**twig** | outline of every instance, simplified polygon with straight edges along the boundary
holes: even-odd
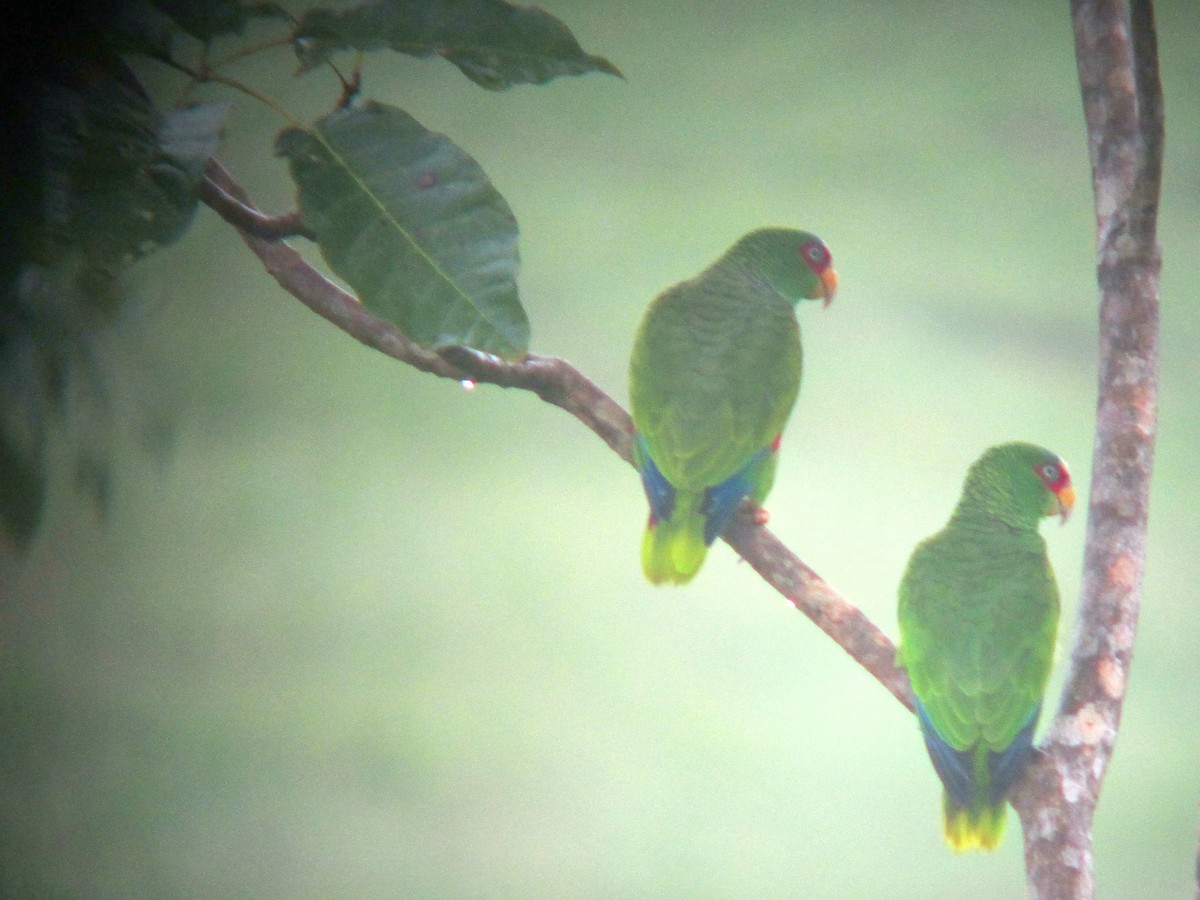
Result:
[[[1119,726],[1140,602],[1156,420],[1160,253],[1155,232],[1162,164],[1163,116],[1152,8],[1149,0],[1135,0],[1131,16],[1122,0],[1072,0],[1077,62],[1089,141],[1097,224],[1098,279],[1100,291],[1100,357],[1097,416],[1083,582],[1071,662],[1059,710],[1041,753],[1012,798],[1024,825],[1027,878],[1031,897],[1086,898],[1094,895],[1090,826]]]
[[[215,189],[202,198],[236,226],[241,215],[252,227],[240,231],[242,238],[284,290],[360,342],[424,372],[458,381],[466,380],[525,390],[572,414],[607,443],[625,461],[632,464],[632,423],[626,410],[565,360],[531,354],[514,363],[465,347],[446,347],[433,351],[414,344],[396,328],[371,314],[358,300],[328,280],[285,243],[253,232],[256,212],[244,191],[221,165],[212,159],[205,173]],[[913,708],[907,675],[894,664],[894,644],[859,610],[793,554],[768,530],[743,513],[726,532],[725,540],[775,589],[818,625],[908,708]],[[227,198],[245,211],[229,217]]]
[[[293,38],[290,33],[285,35],[278,35],[238,48],[224,57],[216,61],[210,62],[208,67],[212,71],[216,71],[261,52],[272,49],[289,48],[293,42]],[[289,14],[287,17],[295,21],[294,17]]]
[[[303,222],[297,210],[274,217],[269,216],[243,203],[229,194],[207,175],[201,182],[199,191],[200,199],[219,214],[222,218],[242,231],[267,240],[279,240],[297,236],[315,240],[315,235]]]

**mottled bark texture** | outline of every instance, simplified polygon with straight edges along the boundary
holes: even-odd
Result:
[[[1127,4],[1118,0],[1074,0],[1071,5],[1078,68],[1088,136],[1095,203],[1100,311],[1098,399],[1082,590],[1069,671],[1057,715],[1035,762],[1012,798],[1023,824],[1029,895],[1040,898],[1089,898],[1095,896],[1091,832],[1093,817],[1116,738],[1132,654],[1140,601],[1156,422],[1160,253],[1156,235],[1163,143],[1163,114],[1152,6],[1148,0]]]
[[[1162,154],[1162,107],[1152,10],[1148,0],[1134,3],[1132,11],[1119,0],[1074,0],[1072,11],[1095,194],[1100,300],[1099,393],[1083,587],[1070,670],[1061,704],[1046,740],[1012,797],[1024,827],[1029,892],[1038,898],[1083,898],[1094,896],[1090,825],[1117,732],[1133,645],[1144,561],[1148,495],[1153,454],[1157,383],[1159,252],[1155,234]],[[565,360],[531,354],[512,363],[459,346],[433,351],[417,346],[312,267],[279,238],[307,233],[295,214],[271,218],[254,209],[229,174],[213,160],[202,199],[239,230],[242,238],[284,290],[367,346],[435,376],[527,390],[574,415],[630,463],[632,422],[624,409]],[[907,675],[894,664],[894,645],[867,617],[743,510],[724,538],[778,592],[818,625],[909,709],[913,706]]]

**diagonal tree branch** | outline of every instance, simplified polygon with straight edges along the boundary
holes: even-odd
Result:
[[[895,645],[867,616],[796,556],[766,528],[758,524],[743,511],[726,531],[724,539],[769,584],[818,626],[911,711],[915,708],[907,672],[895,666]]]
[[[1012,798],[1024,825],[1027,875],[1030,896],[1082,898],[1094,896],[1091,823],[1117,735],[1139,612],[1156,422],[1160,253],[1156,233],[1163,150],[1163,110],[1151,0],[1134,0],[1131,11],[1123,0],[1074,0],[1071,4],[1078,70],[1088,134],[1096,212],[1100,324],[1098,401],[1083,581],[1071,661],[1059,710],[1041,753]]]
[[[373,315],[353,297],[307,263],[296,250],[270,235],[260,237],[257,222],[273,221],[249,204],[245,191],[216,160],[209,160],[202,200],[238,229],[242,238],[280,285],[308,307],[366,345],[429,374],[460,381],[466,380],[531,391],[545,401],[566,410],[597,434],[626,462],[632,463],[632,424],[628,412],[565,360],[531,354],[514,363],[464,347],[447,347],[435,352],[416,345],[393,326]],[[726,533],[725,539],[768,583],[819,626],[908,708],[913,707],[907,674],[895,666],[893,642],[856,607],[793,554],[777,538],[743,511]]]

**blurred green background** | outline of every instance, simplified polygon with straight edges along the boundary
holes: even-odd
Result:
[[[16,897],[1018,897],[1025,891],[1018,821],[996,854],[954,857],[940,841],[940,790],[910,714],[721,545],[688,589],[651,589],[636,562],[646,507],[635,474],[572,418],[528,395],[485,387],[469,393],[369,352],[282,293],[225,224],[203,209],[186,241],[142,266],[134,280],[143,311],[112,340],[131,397],[155,396],[174,410],[176,433],[169,465],[159,468],[128,438],[109,522],[101,524],[64,482],[25,565],[5,569],[0,687],[16,710],[3,751],[4,881]],[[1020,437],[1049,445],[1071,462],[1086,509],[1095,385],[1094,219],[1067,4],[1034,2],[650,3],[545,0],[590,51],[611,58],[628,80],[593,76],[489,95],[444,62],[378,54],[367,59],[365,94],[403,107],[474,154],[512,205],[522,226],[522,288],[537,351],[566,357],[624,403],[628,346],[645,303],[662,288],[701,269],[742,232],[764,223],[810,227],[831,245],[843,287],[830,310],[802,309],[808,369],[769,507],[777,534],[894,636],[894,589],[911,546],[945,521],[967,464],[988,444]],[[1190,897],[1200,796],[1200,535],[1196,467],[1200,446],[1200,66],[1200,6],[1181,0],[1157,4],[1169,133],[1160,232],[1164,252],[1160,429],[1144,606],[1122,731],[1095,823],[1095,860],[1101,897]],[[279,119],[238,97],[223,156],[262,207],[282,211],[292,204],[284,165],[269,154]],[[304,118],[325,112],[338,90],[327,69],[294,81],[283,49],[235,69]],[[1064,595],[1062,650],[1047,706],[1053,708],[1075,616],[1085,520],[1044,527]]]

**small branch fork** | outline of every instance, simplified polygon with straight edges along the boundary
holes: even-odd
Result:
[[[563,359],[530,354],[514,363],[464,347],[446,347],[436,351],[417,346],[393,326],[370,313],[355,297],[341,289],[308,263],[280,238],[309,235],[295,213],[272,218],[251,207],[244,191],[220,164],[210,159],[201,196],[203,201],[239,230],[242,238],[284,290],[363,344],[422,371],[459,382],[465,380],[530,391],[548,403],[566,410],[604,440],[622,459],[632,464],[631,440],[633,429],[628,413],[595,384]],[[728,530],[724,540],[773,587],[830,636],[909,709],[913,706],[907,675],[894,665],[894,644],[864,614],[785,547],[768,529],[754,523],[752,515],[742,512]]]

